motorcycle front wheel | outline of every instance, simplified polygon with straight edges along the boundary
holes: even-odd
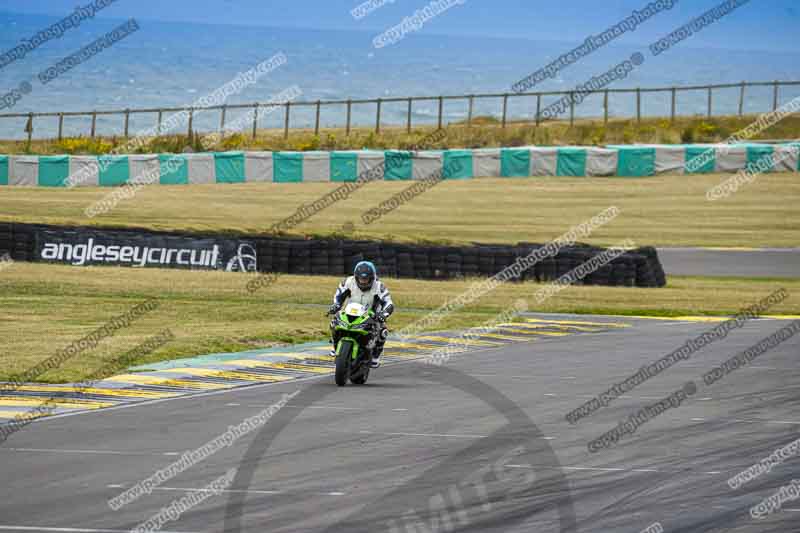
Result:
[[[351,354],[353,347],[352,342],[346,340],[341,342],[336,356],[335,365],[335,381],[338,386],[344,386],[348,379]]]

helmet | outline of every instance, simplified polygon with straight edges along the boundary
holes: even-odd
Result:
[[[372,262],[366,261],[361,261],[355,266],[354,273],[354,277],[358,286],[362,291],[366,291],[370,290],[377,276],[376,268]]]

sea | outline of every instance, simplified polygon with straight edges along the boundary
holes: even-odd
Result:
[[[439,35],[422,31],[410,34],[395,44],[377,49],[371,44],[376,32],[213,25],[136,20],[140,29],[45,85],[37,75],[126,21],[96,18],[48,42],[0,70],[0,96],[29,83],[30,91],[1,113],[96,111],[187,106],[279,52],[285,54],[288,62],[226,100],[228,104],[263,102],[294,86],[302,92],[296,101],[334,100],[514,92],[511,86],[579,43],[512,38],[491,38]],[[799,80],[800,53],[751,50],[707,49],[695,47],[690,39],[655,57],[644,42],[640,45],[607,45],[531,89],[537,91],[567,91],[601,74],[640,51],[645,61],[609,88],[663,87],[779,80]],[[54,17],[0,13],[0,54],[58,20]],[[678,92],[678,114],[705,115],[708,103],[706,91]],[[747,88],[744,112],[765,112],[772,107],[773,88]],[[642,93],[642,111],[645,116],[666,116],[670,111],[670,98],[668,93]],[[739,88],[715,91],[712,103],[713,114],[729,114],[738,112]],[[437,122],[438,102],[429,100],[413,103],[412,124],[429,125]],[[508,102],[508,118],[533,118],[537,107],[535,97],[511,97]],[[608,110],[612,116],[632,116],[635,111],[634,94],[611,94]],[[0,118],[0,139],[18,139],[26,137],[26,118]],[[382,104],[382,125],[405,125],[407,111],[406,102]],[[466,119],[468,111],[467,99],[445,100],[443,114],[445,123]],[[345,105],[322,106],[321,127],[344,126],[346,113]],[[475,99],[473,115],[501,116],[503,98]],[[123,117],[99,115],[96,132],[106,135],[122,135]],[[375,125],[375,104],[353,104],[353,125]],[[88,135],[91,125],[90,117],[66,117],[63,135]],[[591,95],[576,110],[576,117],[603,116],[602,95]],[[315,119],[313,106],[291,108],[291,127],[312,127]],[[220,127],[219,111],[200,112],[194,119],[195,130],[212,131]],[[57,118],[38,118],[32,126],[35,139],[56,135]],[[155,125],[156,114],[132,114],[129,127],[132,134]],[[283,128],[284,114],[280,111],[260,115],[259,128]],[[780,104],[800,95],[800,86],[780,89]],[[226,122],[237,122],[237,112],[229,111]],[[558,97],[543,97],[543,108]]]

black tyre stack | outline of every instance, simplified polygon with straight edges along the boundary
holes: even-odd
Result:
[[[478,271],[481,276],[488,277],[492,276],[500,270],[496,268],[495,261],[495,254],[496,248],[494,247],[483,245],[485,246],[478,246]]]
[[[311,273],[311,255],[312,245],[311,241],[299,241],[293,241],[290,249],[289,274],[308,275]]]
[[[462,267],[461,267],[463,276],[469,278],[479,277],[481,275],[480,271],[479,260],[480,257],[479,250],[474,247],[461,247],[459,250],[462,261]]]
[[[329,265],[329,275],[340,276],[345,275],[347,271],[346,268],[343,244],[341,240],[331,240],[327,242],[327,250]]]
[[[256,241],[257,249],[257,267],[259,271],[266,272],[272,272],[277,270],[275,264],[275,250],[276,244],[274,240],[270,239],[260,239]]]
[[[476,244],[471,246],[432,246],[361,240],[278,238],[280,237],[250,237],[257,246],[256,252],[259,271],[311,275],[340,276],[350,275],[358,261],[367,260],[375,263],[380,276],[439,280],[493,276],[544,246],[536,243],[522,243],[515,245]],[[635,287],[661,287],[666,285],[666,278],[655,247],[643,247],[627,251],[610,262],[574,282],[578,284]],[[606,250],[582,243],[560,249],[556,256],[544,257],[516,276],[515,281],[535,280],[539,282],[551,282],[568,273]],[[0,223],[0,258],[7,254],[15,261],[36,261],[36,231],[48,227],[13,223]],[[225,238],[219,235],[190,235],[194,237]],[[164,231],[150,233],[165,235]],[[530,260],[520,264],[530,264]]]
[[[397,266],[396,273],[398,278],[413,278],[417,277],[417,273],[413,257],[413,247],[405,245],[398,245],[396,248],[396,258]]]
[[[11,258],[15,261],[36,261],[35,247],[36,245],[35,238],[35,231],[34,227],[23,224],[11,223],[11,246],[9,251]]]
[[[12,233],[12,223],[0,223],[0,260],[1,260],[7,257],[11,257],[14,246],[14,241]]]
[[[311,243],[310,268],[312,275],[321,275],[326,276],[331,274],[330,269],[330,264],[328,242],[324,240],[314,240],[309,242]]]
[[[380,276],[385,277],[395,278],[398,276],[397,272],[398,268],[397,257],[397,247],[392,243],[382,243],[380,246],[380,252],[378,262],[376,263]]]
[[[291,249],[292,241],[284,240],[275,240],[273,243],[273,267],[275,272],[288,273],[290,266]]]
[[[438,247],[431,247],[429,250],[430,265],[433,279],[448,279],[447,262],[447,257],[448,249],[445,247]]]
[[[429,255],[426,248],[422,247],[416,247],[413,253],[412,257],[417,278],[424,279],[432,279],[432,269]]]

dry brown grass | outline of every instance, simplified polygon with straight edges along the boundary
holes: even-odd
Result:
[[[705,199],[705,191],[728,177],[720,175],[666,176],[639,179],[625,178],[491,178],[443,182],[374,223],[365,226],[360,214],[409,186],[407,182],[375,182],[367,185],[348,198],[322,211],[293,229],[292,234],[331,235],[350,222],[355,226],[349,236],[407,241],[467,242],[546,242],[614,204],[622,211],[618,218],[593,233],[586,241],[607,246],[629,238],[641,245],[672,246],[706,246],[795,247],[800,245],[800,181],[795,174],[765,174],[727,199],[710,202]],[[79,225],[126,226],[166,229],[262,233],[297,209],[333,190],[338,184],[322,183],[284,184],[254,183],[233,185],[146,186],[132,199],[123,201],[110,213],[89,219],[84,214],[84,209],[110,192],[109,188],[86,188],[64,189],[8,187],[0,190],[0,220]]]
[[[78,381],[167,327],[175,334],[175,340],[136,362],[140,364],[203,354],[245,350],[272,345],[325,339],[328,325],[324,313],[339,278],[282,275],[278,282],[253,294],[244,291],[248,276],[230,273],[126,268],[65,266],[15,263],[0,273],[0,381],[47,358],[138,303],[153,298],[161,305],[94,349],[81,354],[39,378],[45,382]],[[534,283],[506,284],[446,318],[434,329],[453,329],[485,324],[519,298],[525,299],[533,310],[556,312],[605,313],[666,316],[701,314],[730,314],[784,286],[790,297],[770,311],[774,313],[800,314],[800,280],[763,280],[711,279],[670,277],[668,287],[660,289],[579,286],[567,288],[537,308],[532,295],[543,286]],[[391,319],[392,329],[403,327],[467,289],[473,281],[386,280],[399,310]]]

